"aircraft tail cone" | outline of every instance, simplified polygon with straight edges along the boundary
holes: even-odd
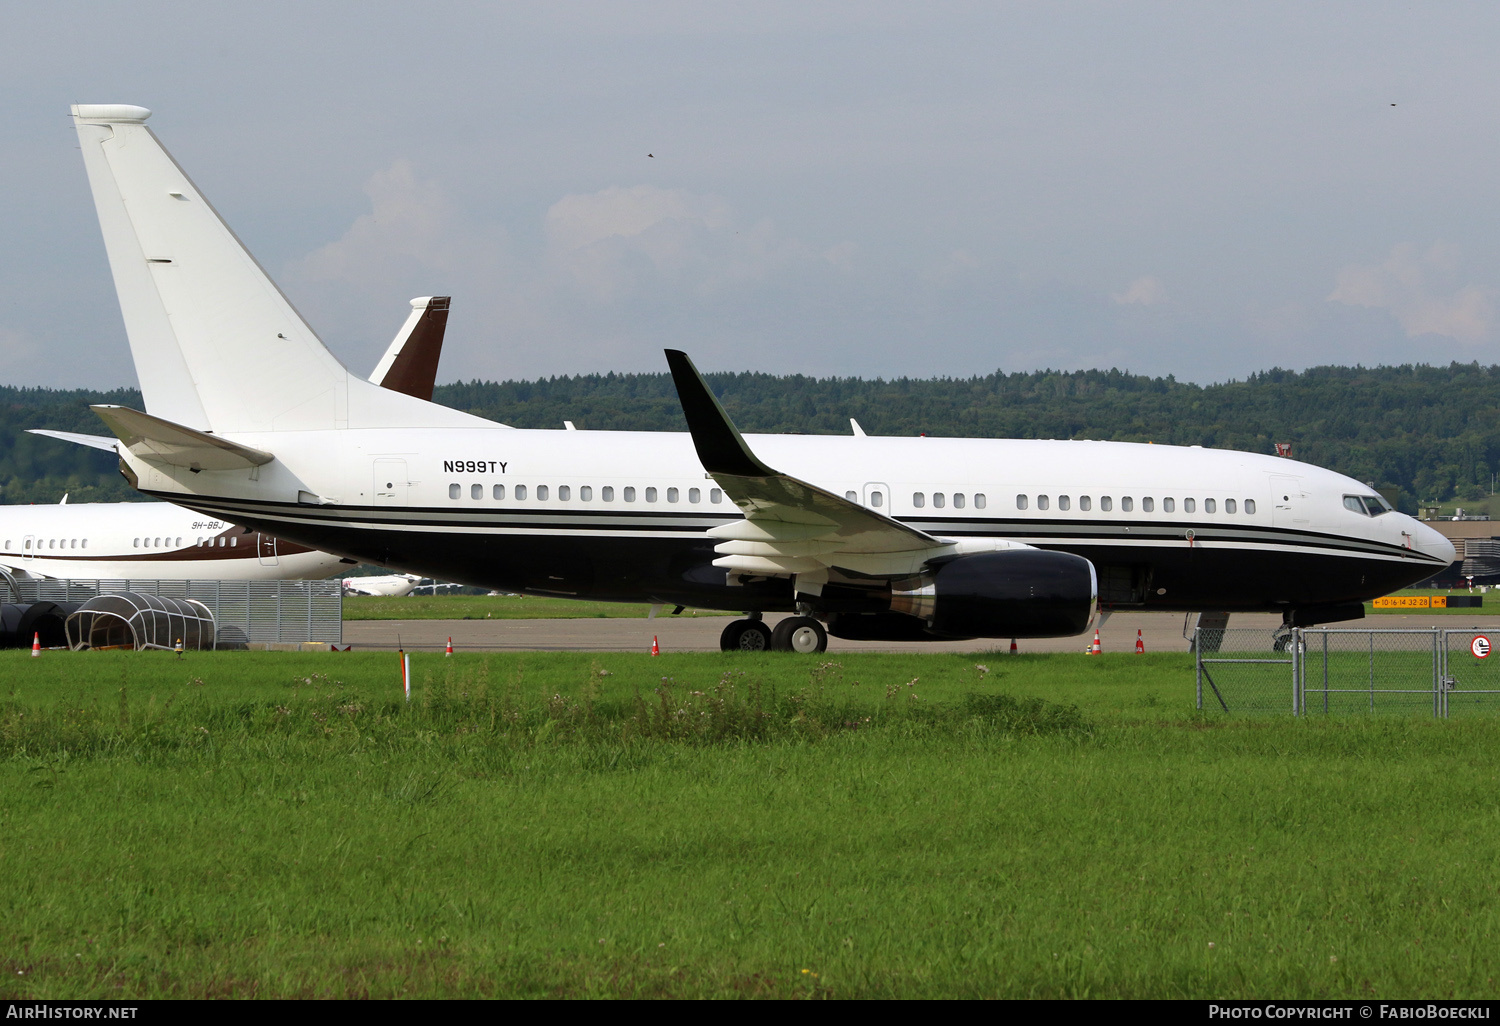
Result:
[[[653,635],[653,641],[650,652],[651,656],[658,656],[660,652],[658,637]]]
[[[1087,653],[1091,655],[1098,655],[1102,652],[1099,631],[1096,627],[1094,634],[1093,641]]]
[[[450,657],[453,653],[453,648],[451,636],[448,636],[445,652],[445,657]]]
[[[41,649],[39,637],[39,632],[35,632],[31,654],[33,658],[41,656]]]
[[[1138,654],[1144,654],[1145,650],[1142,633],[1141,629],[1138,629],[1138,634],[1135,646],[1135,652]]]

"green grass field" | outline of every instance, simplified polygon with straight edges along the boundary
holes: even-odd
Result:
[[[343,601],[344,620],[479,619],[603,618],[608,617],[646,618],[651,608],[646,604],[594,602],[530,596],[406,596],[402,597],[346,596]],[[731,614],[688,610],[682,616]]]
[[[572,655],[416,656],[414,701],[401,702],[394,654],[47,654],[4,653],[0,725],[1,997],[291,996],[1246,997],[1491,997],[1500,963],[1494,854],[1500,835],[1500,719],[1222,717],[1194,712],[1192,662],[1182,655],[1029,656],[849,655],[826,661],[786,655]]]

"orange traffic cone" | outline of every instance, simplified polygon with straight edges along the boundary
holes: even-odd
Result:
[[[1010,645],[1010,654],[1014,655],[1018,653],[1018,648],[1016,639],[1012,638]]]
[[[653,642],[650,653],[653,656],[658,656],[660,653],[659,645],[657,636],[653,636]]]
[[[1138,629],[1138,635],[1135,647],[1135,652],[1138,654],[1144,654],[1145,650],[1144,646],[1142,633],[1140,629]]]
[[[1099,631],[1096,626],[1092,643],[1088,654],[1093,655],[1101,654],[1101,647]]]
[[[451,636],[448,636],[445,652],[445,657],[451,656],[453,653],[453,649]]]
[[[34,639],[31,653],[32,657],[39,657],[41,653],[41,648],[39,640],[39,631],[34,634]]]

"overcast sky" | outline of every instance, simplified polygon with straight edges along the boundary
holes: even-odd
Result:
[[[118,101],[152,108],[151,126],[342,360],[367,374],[418,294],[454,296],[440,380],[665,369],[662,347],[686,348],[705,369],[880,376],[1111,366],[1209,383],[1276,366],[1496,360],[1500,321],[1500,5],[1392,2],[1280,3],[631,3],[168,4],[4,2],[0,57],[5,145],[0,147],[0,383],[106,387],[135,381],[67,104]]]

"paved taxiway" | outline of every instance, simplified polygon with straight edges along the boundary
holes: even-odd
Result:
[[[376,620],[346,621],[343,626],[344,644],[361,649],[397,649],[398,643],[408,650],[442,650],[450,636],[456,651],[649,651],[654,635],[665,652],[718,651],[718,637],[731,616],[674,617],[507,620]],[[1183,614],[1123,612],[1112,615],[1100,631],[1103,652],[1133,652],[1138,629],[1148,652],[1188,651]],[[924,643],[857,642],[830,638],[829,652],[854,651],[893,652],[1007,652],[1009,640],[983,639],[968,641]],[[1333,627],[1396,629],[1439,626],[1457,629],[1480,625],[1500,631],[1500,620],[1491,617],[1423,616],[1375,616]],[[1020,652],[1083,652],[1089,637],[1025,640],[1018,642]],[[1229,628],[1274,629],[1281,621],[1276,614],[1235,614]]]

